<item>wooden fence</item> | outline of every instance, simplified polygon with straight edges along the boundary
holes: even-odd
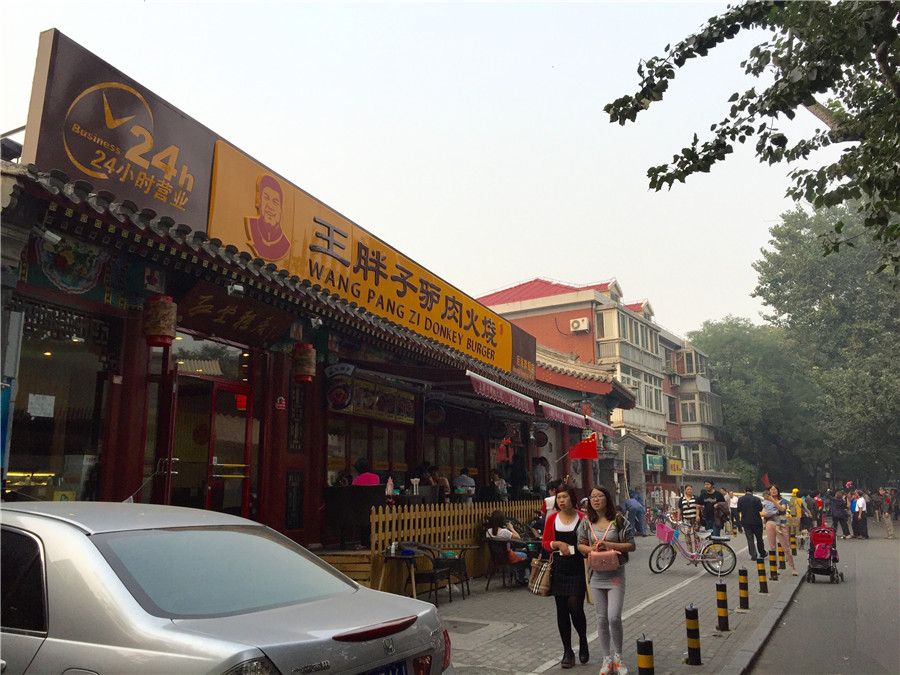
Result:
[[[471,578],[486,575],[489,565],[489,554],[483,538],[483,525],[492,512],[499,509],[508,517],[527,523],[533,519],[535,510],[540,508],[542,502],[535,500],[503,502],[482,502],[471,504],[435,504],[372,508],[369,559],[369,569],[365,571],[358,554],[319,554],[363,585],[377,588],[382,576],[384,560],[380,553],[388,549],[392,542],[415,541],[434,546],[477,545],[479,549],[468,551],[466,555],[467,572]],[[382,590],[399,593],[410,592],[405,586],[407,573],[402,566],[390,565],[384,572]]]

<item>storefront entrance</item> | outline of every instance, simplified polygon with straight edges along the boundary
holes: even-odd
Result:
[[[166,465],[166,479],[168,504],[209,509],[247,517],[251,515],[251,484],[255,483],[254,464],[259,442],[259,425],[254,423],[252,388],[246,384],[212,378],[178,375],[174,404],[174,421],[170,452]]]

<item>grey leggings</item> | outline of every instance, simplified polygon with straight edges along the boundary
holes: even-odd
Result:
[[[622,653],[623,639],[623,627],[622,614],[625,592],[625,584],[623,579],[621,585],[607,589],[599,589],[591,586],[591,591],[594,601],[597,617],[598,633],[603,656]]]

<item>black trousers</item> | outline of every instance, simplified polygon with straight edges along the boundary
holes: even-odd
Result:
[[[837,533],[838,525],[839,523],[843,536],[850,536],[850,531],[847,522],[847,518],[840,518],[832,517],[832,527]]]
[[[753,525],[743,524],[744,533],[748,544],[748,552],[752,560],[756,560],[757,558],[766,554],[766,545],[763,538],[763,525]]]

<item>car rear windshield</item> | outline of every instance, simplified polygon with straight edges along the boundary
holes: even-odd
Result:
[[[92,539],[118,576],[148,613],[169,618],[198,618],[234,615],[314,600],[355,589],[348,580],[314,556],[284,537],[261,527],[186,528],[132,531],[95,535]]]

